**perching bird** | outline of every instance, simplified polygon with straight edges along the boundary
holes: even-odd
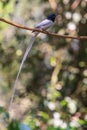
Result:
[[[27,57],[27,56],[29,53],[33,45],[36,38],[36,36],[41,32],[35,31],[33,31],[33,35],[30,40],[30,43],[26,50],[21,63],[17,76],[13,87],[13,91],[10,103],[9,110],[11,109],[14,97],[16,88],[16,84],[19,76],[24,63]],[[46,30],[54,24],[55,19],[58,14],[51,14],[49,15],[48,15],[47,19],[43,20],[42,22],[35,26],[35,28]]]
[[[46,30],[54,24],[55,19],[58,14],[51,14],[49,15],[48,15],[47,19],[44,20],[40,23],[35,26],[35,28],[37,28],[40,29],[38,28],[45,30]],[[34,34],[39,34],[39,32],[35,31],[34,32],[33,30]]]

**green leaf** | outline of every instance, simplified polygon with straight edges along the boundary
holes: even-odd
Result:
[[[64,100],[62,100],[61,103],[62,106],[66,106],[67,104],[68,103]]]
[[[0,114],[6,111],[5,110],[4,108],[0,106]]]
[[[19,125],[21,124],[16,120],[12,120],[8,127],[8,130],[20,130]]]
[[[46,120],[50,118],[49,117],[47,113],[42,111],[40,111],[39,114],[42,118]]]
[[[47,130],[56,130],[58,129],[54,128],[54,126],[49,126]]]

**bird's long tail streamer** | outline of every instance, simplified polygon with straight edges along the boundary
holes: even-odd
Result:
[[[18,73],[16,77],[16,79],[13,86],[13,90],[11,100],[10,99],[9,112],[11,110],[14,98],[15,97],[16,85],[21,71],[24,63],[33,45],[35,41],[36,37],[38,34],[38,32],[36,32],[36,34],[35,32],[30,40],[30,43],[26,50],[21,63],[20,66]]]

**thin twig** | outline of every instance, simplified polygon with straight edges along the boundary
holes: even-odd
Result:
[[[19,28],[31,31],[37,31],[41,33],[42,33],[53,36],[63,38],[77,39],[80,40],[87,40],[87,36],[78,36],[80,37],[66,35],[60,35],[55,33],[51,33],[47,31],[41,30],[43,29],[30,28],[26,26],[24,26],[20,24],[16,23],[12,21],[7,20],[3,18],[0,18],[0,21],[4,22],[11,25],[16,27]]]

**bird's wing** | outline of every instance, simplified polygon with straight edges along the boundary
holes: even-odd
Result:
[[[50,20],[46,19],[34,27],[37,28],[46,29],[53,25],[53,22]]]

